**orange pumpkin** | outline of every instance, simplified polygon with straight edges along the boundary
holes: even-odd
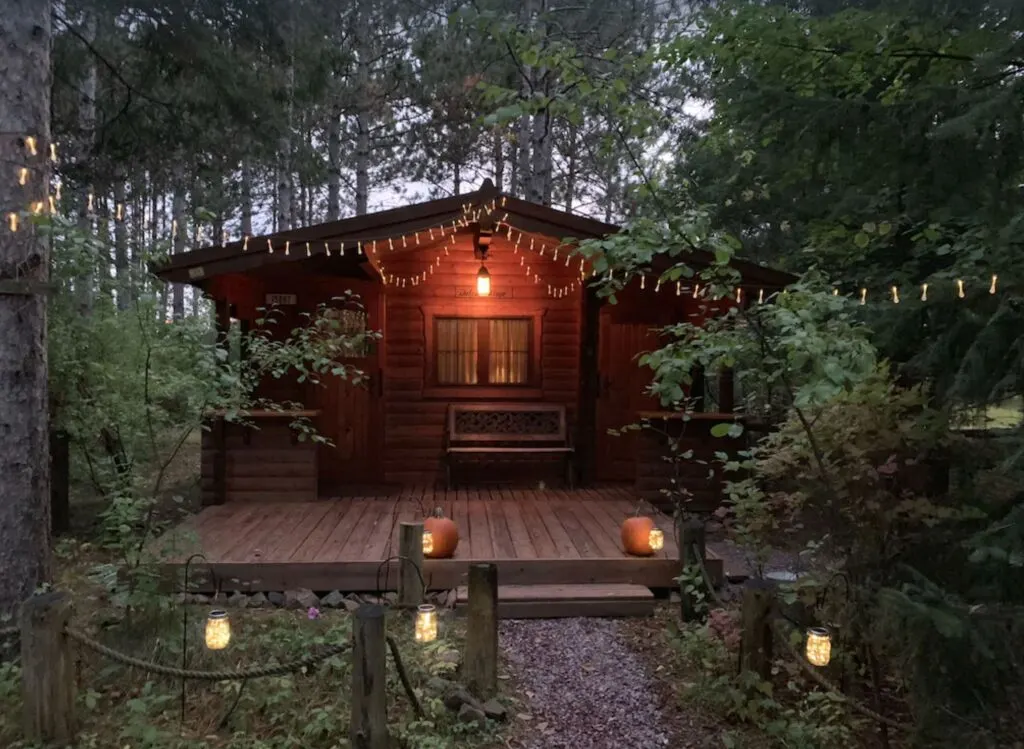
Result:
[[[429,558],[450,558],[454,555],[459,539],[457,526],[453,520],[442,516],[440,507],[433,516],[427,517],[424,521],[424,531],[431,533],[432,543],[432,549],[429,554],[425,552],[425,556]]]
[[[626,519],[621,526],[621,536],[623,547],[627,553],[638,556],[651,556],[654,552],[650,543],[650,532],[655,526],[654,521],[648,516],[634,516]]]

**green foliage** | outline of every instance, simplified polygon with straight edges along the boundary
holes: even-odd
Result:
[[[828,693],[813,689],[809,690],[789,664],[780,661],[776,667],[787,672],[785,686],[778,694],[772,683],[764,682],[751,672],[735,673],[735,657],[708,625],[688,625],[670,636],[670,644],[682,662],[686,683],[679,696],[684,703],[695,703],[713,711],[730,725],[741,724],[743,728],[726,730],[722,736],[722,746],[727,747],[764,746],[766,738],[771,746],[805,749],[854,746],[857,724],[843,704]]]

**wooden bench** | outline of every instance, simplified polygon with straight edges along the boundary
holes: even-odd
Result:
[[[453,465],[460,456],[563,456],[567,483],[572,488],[574,468],[573,461],[574,449],[571,442],[564,405],[545,403],[459,403],[448,405],[445,436],[445,467],[447,486],[452,487]]]

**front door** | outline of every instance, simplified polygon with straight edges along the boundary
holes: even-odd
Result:
[[[321,411],[317,429],[334,444],[321,446],[319,458],[321,480],[326,483],[321,492],[336,484],[373,483],[380,479],[380,445],[382,438],[379,394],[380,390],[379,342],[372,342],[343,359],[344,363],[362,371],[368,380],[355,385],[349,378],[327,375],[317,397],[317,408]],[[380,296],[376,283],[345,279],[342,285],[360,295],[361,310],[352,305],[339,306],[331,311],[345,331],[377,330],[381,329]]]
[[[638,364],[638,354],[660,348],[656,327],[649,323],[615,322],[611,308],[601,310],[599,333],[599,357],[600,381],[596,415],[597,429],[596,447],[597,455],[596,477],[600,481],[634,481],[636,468],[635,447],[635,433],[608,434],[608,429],[620,429],[625,425],[637,423],[637,411],[658,409],[657,400],[644,393],[651,380],[651,370]]]

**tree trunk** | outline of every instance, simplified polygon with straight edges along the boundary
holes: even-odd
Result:
[[[78,190],[77,200],[78,226],[83,232],[91,233],[93,229],[93,213],[91,203],[93,199],[94,187],[91,173],[93,168],[92,160],[96,134],[96,103],[98,83],[97,57],[87,50],[85,54],[84,68],[80,88],[78,122],[80,136],[77,149],[77,156],[79,163],[85,165]],[[86,274],[75,282],[79,309],[84,314],[89,314],[92,308],[95,283],[94,268],[90,266]],[[96,14],[90,10],[87,14],[83,26],[83,36],[90,44],[95,41],[97,32],[97,21]]]
[[[50,262],[48,244],[29,220],[22,221],[18,231],[0,230],[0,359],[0,533],[0,614],[10,614],[51,576],[47,359],[47,303],[44,286],[49,282]],[[0,68],[0,164],[28,166],[30,174],[24,187],[16,179],[0,178],[0,204],[7,210],[19,210],[34,201],[48,200],[50,129],[51,55],[51,2],[47,0],[8,0],[0,17],[0,39],[4,40]],[[36,154],[32,155],[28,137],[34,138]]]
[[[252,225],[253,207],[252,184],[253,176],[251,163],[248,157],[245,157],[242,162],[242,174],[241,197],[242,201],[241,210],[241,224],[240,229],[242,236],[250,236],[253,234]]]
[[[328,125],[328,185],[327,208],[327,220],[332,222],[340,219],[341,163],[341,120],[338,113],[332,111]]]
[[[566,173],[565,196],[565,210],[571,214],[574,202],[577,176],[577,144],[578,130],[575,125],[570,125],[568,131],[568,146],[565,153],[567,164]]]
[[[176,158],[173,173],[172,226],[172,253],[176,255],[185,252],[187,227],[186,222],[186,200],[184,167],[180,158]],[[173,283],[172,288],[172,317],[176,320],[183,319],[185,314],[184,285],[180,283]]]
[[[358,102],[356,121],[355,174],[356,187],[355,194],[355,205],[356,215],[365,215],[368,211],[370,147],[370,123],[368,111],[372,103],[369,90],[370,80],[369,62],[371,55],[369,47],[370,33],[366,4],[361,4],[357,10],[356,37],[359,41],[356,75],[356,87]]]
[[[118,310],[126,310],[129,305],[128,291],[129,287],[128,244],[127,205],[126,191],[123,175],[117,173],[114,178],[113,190],[114,202],[114,213],[115,283],[116,302]]]
[[[453,165],[453,184],[454,186],[453,195],[461,195],[461,184],[462,180],[461,173],[461,164],[456,161]]]
[[[549,109],[547,107],[533,116],[531,139],[532,165],[529,193],[527,199],[534,203],[548,204],[550,200],[550,188],[552,168],[552,137],[551,128],[552,122]]]
[[[513,186],[513,192],[524,199],[530,200],[532,179],[530,165],[531,122],[529,115],[522,115],[517,123],[515,165],[515,182]]]
[[[494,183],[499,193],[503,191],[503,187],[505,163],[504,152],[504,146],[501,128],[495,127],[493,130],[493,151],[492,155],[494,167]]]

